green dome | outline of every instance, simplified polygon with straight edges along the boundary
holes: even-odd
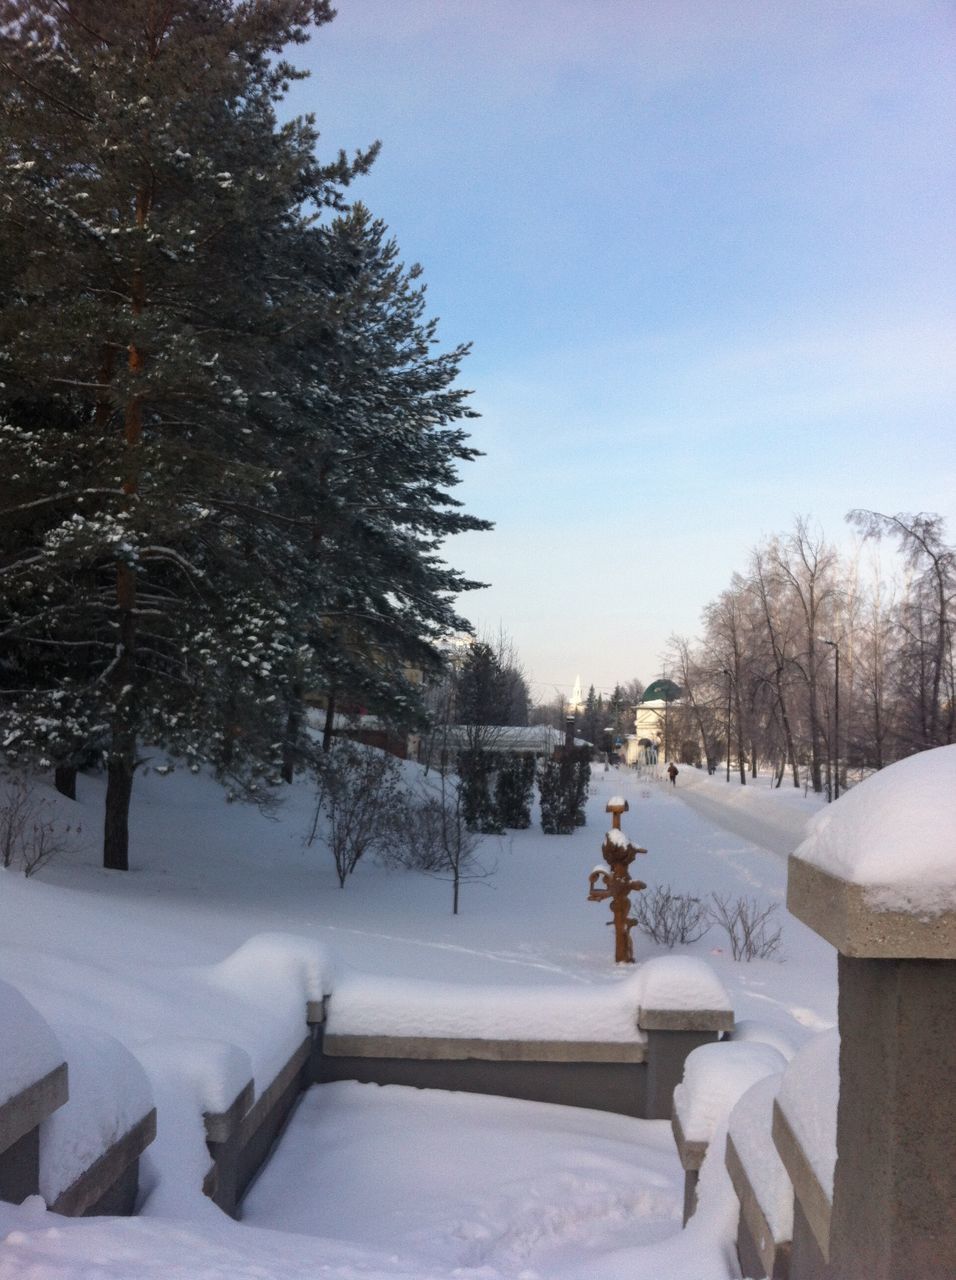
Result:
[[[682,697],[682,689],[669,679],[663,678],[654,681],[646,688],[641,699],[641,704],[656,701],[674,702]]]

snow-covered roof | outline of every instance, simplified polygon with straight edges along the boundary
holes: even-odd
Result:
[[[447,734],[447,745],[457,748],[465,748],[476,744],[489,751],[508,752],[549,752],[564,744],[565,732],[548,725],[522,726],[486,726],[454,725],[437,731],[439,735]],[[574,737],[574,746],[591,746],[586,740]]]

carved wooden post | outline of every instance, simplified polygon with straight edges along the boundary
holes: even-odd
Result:
[[[627,801],[615,796],[607,804],[606,811],[612,814],[613,828],[607,833],[602,848],[602,854],[609,867],[608,871],[598,865],[589,876],[588,901],[604,901],[609,899],[615,933],[615,962],[620,963],[635,963],[630,933],[636,921],[630,914],[630,893],[643,890],[646,886],[644,882],[630,879],[630,865],[638,853],[646,854],[647,850],[631,844],[621,830],[620,821],[622,813],[630,810]],[[604,888],[595,887],[600,880]]]

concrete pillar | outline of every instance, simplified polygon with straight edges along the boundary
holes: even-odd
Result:
[[[843,878],[801,856],[803,850],[790,858],[788,908],[839,949],[840,1090],[837,1117],[837,1153],[826,1276],[838,1280],[950,1280],[956,1275],[956,1100],[956,910],[898,909],[905,896],[887,894],[886,887]],[[939,898],[945,907],[944,885]]]
[[[839,955],[841,1055],[836,1165],[831,1230],[831,1258],[836,1277],[866,1276],[868,1280],[894,1280],[905,1275],[935,1280],[956,1276],[956,1100],[956,963],[944,960],[866,959]]]

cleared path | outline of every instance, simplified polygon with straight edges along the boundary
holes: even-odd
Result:
[[[738,779],[711,778],[700,772],[684,767],[679,775],[676,790],[678,796],[690,807],[707,820],[757,845],[785,857],[797,847],[803,837],[806,825],[821,807],[819,799],[795,789],[771,789],[765,780],[758,779],[754,784],[741,787]]]

